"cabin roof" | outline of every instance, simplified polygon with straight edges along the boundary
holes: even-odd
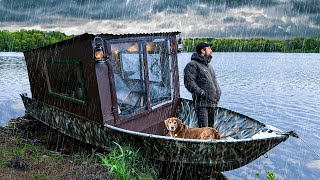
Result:
[[[126,37],[134,37],[147,36],[151,36],[166,35],[166,34],[168,35],[172,34],[173,35],[177,35],[181,33],[182,32],[176,31],[172,31],[174,32],[162,32],[146,33],[136,33],[120,34],[100,34],[101,35],[109,35],[113,36]],[[96,35],[100,35],[98,34],[96,34]]]
[[[33,49],[25,51],[23,52],[26,53],[41,49],[46,49],[50,48],[54,46],[66,44],[73,41],[78,40],[80,40],[90,38],[94,38],[95,36],[110,37],[120,38],[131,37],[138,37],[149,36],[153,36],[172,35],[177,35],[181,33],[182,32],[176,31],[172,31],[174,32],[163,32],[145,33],[137,33],[119,34],[111,34],[107,33],[95,34],[83,33],[85,34],[78,35],[72,38],[58,42],[40,47]]]

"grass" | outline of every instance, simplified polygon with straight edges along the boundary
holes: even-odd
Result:
[[[267,174],[266,179],[269,180],[275,180],[275,173],[271,172],[272,171],[265,170],[266,174]],[[255,179],[258,179],[260,177],[260,173],[256,173]]]
[[[143,158],[139,151],[129,146],[121,146],[116,143],[109,151],[109,153],[97,151],[94,147],[89,150],[82,150],[73,152],[69,155],[60,153],[56,151],[52,151],[48,150],[48,146],[52,149],[59,149],[59,148],[52,148],[51,145],[54,144],[58,146],[56,136],[50,135],[52,137],[42,137],[46,143],[34,143],[34,137],[32,137],[33,140],[26,138],[20,134],[13,131],[12,128],[5,128],[1,127],[0,132],[0,140],[1,144],[0,151],[0,176],[4,179],[34,179],[36,180],[49,179],[119,179],[123,180],[140,179],[156,179],[157,175],[155,171],[147,160]],[[47,139],[53,140],[53,143],[48,144]],[[79,141],[70,145],[74,148]],[[69,147],[59,147],[62,149],[66,149]],[[69,144],[65,142],[60,142],[64,144]]]
[[[129,146],[120,146],[118,143],[114,142],[115,146],[108,155],[101,154],[101,153],[97,154],[100,158],[103,163],[103,166],[107,168],[109,172],[109,173],[114,179],[119,180],[143,179],[156,179],[157,175],[157,173],[147,160],[139,153],[139,149],[137,150]]]
[[[62,147],[57,142],[56,136],[51,133],[46,129],[39,128],[41,138],[45,136],[45,134],[50,135],[50,137],[45,137],[43,141],[38,139],[40,136],[30,136],[30,134],[26,137],[16,129],[5,127],[0,127],[0,179],[9,180],[22,179],[43,180],[48,179],[52,180],[59,179],[111,179],[106,168],[102,167],[100,159],[96,155],[97,151],[95,148],[79,147],[79,151],[74,151],[68,155],[55,151],[51,151],[51,149],[56,149],[69,148],[67,147]],[[74,143],[63,143],[75,147],[79,146],[80,142]],[[53,142],[47,142],[48,138]],[[58,147],[53,148],[53,144]]]
[[[267,175],[266,179],[267,177],[267,180],[275,180],[275,174],[273,172],[269,171],[266,170]]]

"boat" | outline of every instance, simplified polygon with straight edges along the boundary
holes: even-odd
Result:
[[[216,140],[179,139],[170,137],[163,121],[170,117],[177,117],[190,127],[198,127],[192,100],[180,98],[177,56],[178,48],[177,37],[181,32],[160,32],[158,33],[124,34],[101,34],[95,35],[86,33],[57,43],[24,52],[31,89],[32,98],[23,92],[21,95],[27,114],[56,130],[81,141],[100,147],[112,147],[114,143],[136,145],[149,159],[164,162],[209,166],[216,171],[225,171],[238,168],[251,162],[290,137],[290,132],[284,132],[270,125],[265,124],[242,114],[220,107],[216,109],[214,126],[220,133],[223,138]]]

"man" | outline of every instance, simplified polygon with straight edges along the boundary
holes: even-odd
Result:
[[[196,53],[192,54],[191,60],[186,66],[184,70],[184,83],[186,88],[192,95],[193,100],[195,104],[196,112],[198,120],[199,127],[208,127],[206,126],[212,127],[214,123],[214,111],[218,104],[221,95],[221,91],[216,79],[215,73],[212,66],[210,64],[212,58],[211,53],[212,53],[211,44],[203,42],[196,45]]]

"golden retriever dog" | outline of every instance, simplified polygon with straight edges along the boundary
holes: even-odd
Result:
[[[171,137],[180,138],[192,139],[211,140],[216,139],[220,139],[220,135],[218,131],[215,129],[210,127],[198,128],[192,128],[186,125],[184,125],[180,119],[173,117],[174,118],[169,118],[164,121],[167,128]]]

